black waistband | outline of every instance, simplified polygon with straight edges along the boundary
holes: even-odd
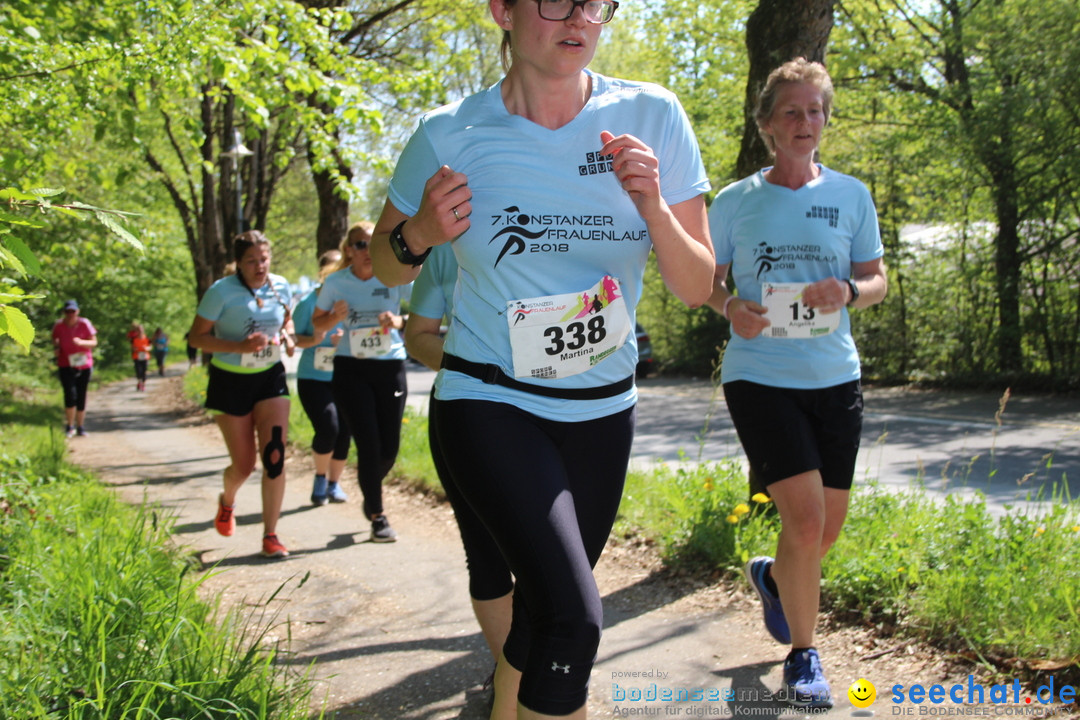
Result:
[[[634,376],[631,375],[618,382],[603,386],[587,388],[558,388],[521,382],[507,375],[497,365],[472,362],[444,352],[441,366],[446,369],[465,374],[480,380],[487,384],[494,384],[529,393],[549,397],[576,400],[598,399],[612,397],[626,392],[634,386]]]

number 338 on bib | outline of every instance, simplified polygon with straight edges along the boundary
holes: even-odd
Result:
[[[622,347],[630,331],[629,317],[619,281],[607,274],[593,286],[578,292],[508,301],[506,310],[515,376],[551,379],[567,377],[587,371]]]

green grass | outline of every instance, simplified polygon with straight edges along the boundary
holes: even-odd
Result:
[[[687,463],[684,458],[675,464],[661,463],[649,471],[632,470],[629,474],[614,531],[619,538],[642,538],[657,545],[664,558],[671,564],[713,568],[738,572],[748,558],[775,546],[778,527],[771,503],[764,495],[747,501],[746,479],[738,463],[730,461],[715,463]]]
[[[0,387],[0,410],[5,450],[21,448],[22,454],[0,453],[0,718],[236,718],[296,720],[311,717],[311,684],[307,678],[274,663],[278,648],[268,641],[277,619],[265,615],[245,618],[201,600],[194,565],[172,547],[171,522],[151,507],[128,507],[91,475],[66,463],[64,441],[57,430],[62,420],[57,394],[47,392],[35,397]]]
[[[901,623],[953,650],[969,651],[989,660],[1080,659],[1080,514],[1076,504],[1061,500],[1042,513],[1016,506],[1000,517],[991,516],[981,495],[968,502],[951,495],[943,501],[931,499],[917,487],[900,494],[872,484],[855,493],[851,513],[841,538],[826,560],[824,587],[833,608],[876,622]]]

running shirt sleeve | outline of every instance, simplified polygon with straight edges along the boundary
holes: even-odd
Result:
[[[315,330],[312,320],[313,312],[318,293],[317,287],[299,301],[294,309],[293,314],[294,330],[297,335],[310,336],[314,336]]]
[[[860,211],[856,221],[853,225],[853,233],[850,257],[850,262],[868,262],[884,256],[884,249],[880,234],[879,222],[874,203],[869,190],[863,183],[856,181],[858,189],[857,193],[860,198]]]
[[[197,315],[211,321],[216,321],[220,318],[224,305],[225,298],[222,284],[225,278],[214,283],[204,294],[197,308]]]
[[[440,166],[440,160],[430,140],[427,132],[425,119],[422,118],[399,157],[398,163],[388,188],[388,198],[398,210],[411,217],[418,211],[424,188],[427,181]]]

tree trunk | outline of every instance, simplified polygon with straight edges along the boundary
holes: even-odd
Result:
[[[349,227],[349,200],[347,194],[338,190],[338,185],[333,173],[328,170],[313,170],[313,181],[318,196],[319,212],[316,235],[317,255],[321,255],[325,251],[338,248]],[[337,173],[350,182],[353,175],[351,169],[335,152],[334,155],[337,162]],[[314,158],[309,151],[309,160],[314,164]]]
[[[201,207],[197,209],[198,223],[198,246],[191,250],[195,274],[197,298],[201,299],[212,283],[223,275],[224,267],[229,261],[223,229],[220,202],[216,189],[215,173],[209,169],[218,167],[220,162],[215,146],[216,135],[214,127],[215,102],[211,95],[211,86],[203,85],[200,101],[200,119],[203,129],[203,142],[200,149],[201,159]]]
[[[1009,166],[1004,176],[995,178],[996,210],[998,229],[995,241],[995,263],[999,326],[997,343],[999,368],[1003,373],[1016,373],[1023,369],[1021,342],[1022,334],[1020,308],[1021,267],[1020,254],[1019,217],[1013,168]]]
[[[743,178],[772,163],[770,153],[758,133],[753,114],[759,94],[770,72],[781,64],[800,56],[812,61],[824,62],[827,43],[833,23],[834,0],[761,0],[747,22],[746,41],[750,63],[744,107],[745,117],[744,133],[736,168],[738,178]]]

